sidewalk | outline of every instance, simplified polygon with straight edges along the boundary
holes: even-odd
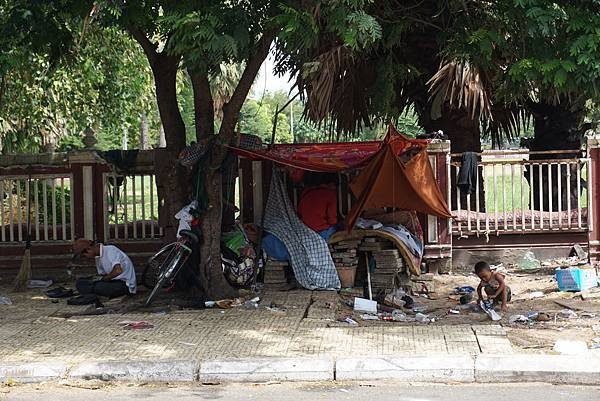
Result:
[[[43,290],[32,290],[23,294],[10,294],[13,304],[0,306],[0,380],[29,381],[92,378],[146,381],[230,381],[402,379],[416,381],[471,382],[477,379],[484,381],[527,380],[520,368],[534,372],[533,379],[553,380],[547,374],[540,376],[539,369],[567,369],[571,374],[556,377],[557,382],[600,383],[600,359],[586,357],[585,366],[571,357],[535,355],[516,355],[503,327],[495,324],[440,324],[422,325],[417,323],[373,322],[356,328],[336,320],[338,297],[337,293],[301,291],[264,293],[258,310],[241,307],[231,309],[173,310],[167,312],[111,314],[93,316],[59,317],[65,313],[80,312],[87,307],[67,306],[63,299],[56,305],[42,295]],[[118,323],[126,320],[134,321],[145,320],[152,324],[154,328],[139,330],[126,330]],[[287,307],[286,313],[275,313],[264,308],[272,303]]]

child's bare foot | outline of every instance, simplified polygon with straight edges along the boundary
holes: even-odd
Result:
[[[507,312],[507,308],[508,309],[506,305],[504,305],[501,307],[501,310],[503,313]]]

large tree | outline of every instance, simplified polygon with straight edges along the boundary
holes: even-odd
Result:
[[[167,141],[166,154],[157,169],[163,216],[169,216],[164,222],[171,221],[174,214],[189,198],[188,174],[177,164],[177,154],[185,144],[185,126],[178,104],[176,85],[178,69],[186,68],[193,87],[196,140],[203,141],[208,139],[214,144],[208,161],[200,173],[208,196],[208,203],[203,214],[203,239],[201,272],[208,296],[215,298],[233,295],[233,291],[223,278],[220,261],[220,236],[222,205],[221,165],[226,156],[226,149],[221,145],[229,143],[233,140],[242,107],[261,65],[265,60],[274,41],[283,42],[289,51],[296,51],[313,43],[320,34],[336,35],[341,46],[362,47],[378,38],[378,26],[374,21],[371,25],[355,27],[352,16],[366,15],[361,9],[371,2],[367,0],[325,1],[259,1],[155,1],[124,3],[103,2],[97,10],[99,18],[105,23],[119,26],[131,34],[145,52],[154,77],[158,106]],[[215,123],[215,93],[211,90],[210,79],[224,64],[243,65],[243,70],[231,95],[223,105],[221,119]],[[314,23],[317,14],[326,22],[319,25]]]

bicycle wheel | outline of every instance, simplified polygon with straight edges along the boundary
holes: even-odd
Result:
[[[158,293],[159,290],[165,285],[168,280],[172,278],[177,271],[180,264],[182,260],[182,255],[183,249],[179,249],[176,253],[175,257],[170,261],[170,264],[161,267],[159,276],[157,282],[152,290],[145,303],[146,307],[150,305]]]
[[[171,260],[175,257],[177,248],[176,243],[172,243],[165,246],[149,259],[142,274],[141,280],[143,285],[149,289],[153,289],[157,282],[161,272],[161,268],[168,266]]]

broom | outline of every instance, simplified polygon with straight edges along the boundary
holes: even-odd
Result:
[[[13,284],[13,290],[17,292],[18,291],[24,291],[27,287],[27,283],[31,276],[31,237],[30,233],[31,219],[31,206],[29,190],[27,192],[27,231],[26,238],[25,251],[21,263],[20,269],[17,275]],[[29,175],[27,185],[28,183],[28,190],[31,178]]]

